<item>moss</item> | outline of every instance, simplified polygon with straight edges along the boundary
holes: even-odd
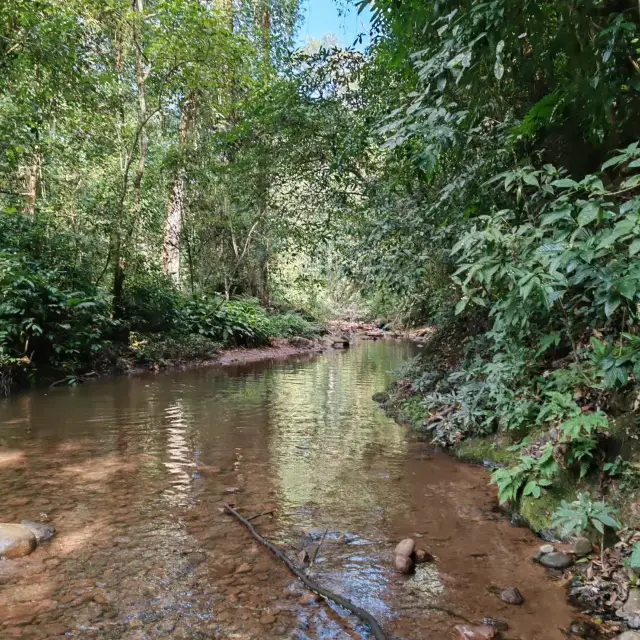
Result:
[[[491,462],[497,466],[501,466],[509,464],[516,459],[516,453],[507,450],[507,445],[497,442],[492,438],[482,438],[478,437],[465,440],[456,447],[455,454],[459,459],[470,462],[479,463]]]
[[[529,527],[536,533],[552,529],[551,518],[560,505],[562,500],[569,502],[574,500],[579,489],[575,481],[568,472],[563,472],[554,478],[553,486],[546,490],[540,498],[535,498],[531,496],[522,497],[519,502],[519,511]]]

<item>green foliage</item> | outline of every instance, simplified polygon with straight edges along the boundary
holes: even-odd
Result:
[[[587,492],[578,493],[577,500],[571,503],[563,501],[558,509],[553,515],[553,526],[561,529],[565,535],[585,533],[592,529],[604,536],[606,527],[615,530],[620,528],[620,523],[614,518],[615,512],[603,501],[593,502]]]
[[[635,542],[632,547],[632,551],[630,555],[626,560],[626,564],[632,568],[636,569],[640,568],[640,542]]]
[[[7,252],[0,252],[0,350],[0,366],[19,375],[33,373],[39,365],[69,372],[88,365],[110,346],[110,336],[118,324],[111,319],[109,312],[109,300],[103,293],[88,286],[83,289],[68,289],[64,272],[54,269],[48,269],[26,256]]]
[[[492,480],[498,487],[498,496],[501,503],[517,501],[520,496],[532,496],[536,499],[540,497],[543,489],[552,485],[552,477],[557,472],[558,468],[553,458],[553,449],[552,445],[547,445],[543,450],[540,456],[536,458],[528,455],[521,455],[517,464],[505,469],[498,469],[492,473]]]

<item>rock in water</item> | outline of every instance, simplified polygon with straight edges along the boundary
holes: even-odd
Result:
[[[507,622],[501,620],[488,617],[485,617],[482,622],[483,625],[495,627],[497,631],[501,632],[505,632],[509,630],[509,626]]]
[[[543,555],[539,560],[540,564],[548,568],[555,569],[564,569],[573,565],[573,558],[569,554],[562,552],[554,552]]]
[[[36,548],[37,542],[36,537],[32,531],[24,525],[16,524],[0,523],[0,558],[6,558],[11,559],[21,557],[29,554]]]
[[[395,548],[394,553],[396,555],[408,557],[412,555],[415,549],[415,543],[413,539],[408,538],[401,541]]]
[[[416,549],[414,552],[413,557],[415,564],[421,564],[434,561],[434,556],[430,553],[423,549]]]
[[[459,625],[453,628],[457,632],[459,640],[492,640],[497,637],[497,630],[494,626],[486,625],[473,626],[465,625]]]
[[[411,557],[400,555],[395,555],[393,563],[394,569],[398,572],[402,574],[409,574],[413,571],[414,567],[414,563]]]
[[[519,605],[523,604],[524,600],[522,595],[519,590],[515,587],[509,587],[501,592],[500,596],[501,600],[509,604],[515,605]]]
[[[593,549],[591,541],[587,538],[583,537],[578,537],[574,544],[573,553],[578,557],[582,557],[587,556],[591,554]]]
[[[53,525],[40,522],[23,520],[21,524],[29,529],[35,536],[38,544],[44,541],[51,539],[56,533],[56,527]]]

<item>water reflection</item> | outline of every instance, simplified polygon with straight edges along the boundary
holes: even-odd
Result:
[[[398,639],[418,640],[429,627],[432,640],[450,637],[451,620],[427,609],[430,602],[451,599],[467,618],[500,617],[495,598],[483,587],[518,579],[526,586],[527,605],[510,614],[522,637],[549,640],[570,614],[528,562],[526,537],[488,516],[493,498],[485,472],[436,456],[381,412],[370,397],[385,386],[391,371],[414,351],[410,344],[368,341],[346,352],[331,352],[316,358],[159,374],[97,382],[78,388],[29,393],[0,404],[0,521],[48,518],[58,526],[59,536],[26,558],[0,563],[0,638],[21,638],[26,628],[34,637],[67,633],[68,637],[128,639],[165,638],[332,638],[367,637],[359,622],[328,606],[299,604],[301,589],[284,567],[256,545],[236,522],[219,512],[224,501],[232,501],[247,515],[273,510],[277,516],[256,521],[261,531],[295,555],[303,548],[312,553],[327,530],[313,573],[319,581],[374,613]],[[390,551],[399,537],[426,531],[424,544],[438,556],[438,564],[424,568],[409,582],[392,573]],[[494,558],[490,565],[468,555],[479,550]],[[535,605],[546,606],[545,621],[535,617]]]

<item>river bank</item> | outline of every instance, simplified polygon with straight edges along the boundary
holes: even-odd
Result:
[[[610,432],[601,447],[604,469],[610,469],[614,464],[604,465],[609,460],[615,460],[619,468],[616,474],[574,474],[571,468],[561,466],[552,479],[536,492],[526,490],[500,505],[500,509],[515,525],[527,527],[544,541],[555,544],[550,563],[542,552],[531,558],[549,569],[550,575],[566,584],[568,601],[590,616],[603,636],[629,628],[640,629],[640,594],[637,570],[632,562],[640,537],[638,530],[638,485],[633,464],[638,454],[630,421],[622,419],[612,422]],[[454,457],[464,462],[482,466],[492,471],[492,485],[499,484],[501,477],[522,465],[523,453],[535,457],[547,445],[555,450],[554,436],[543,429],[534,430],[533,435],[499,431],[481,436],[465,437],[460,426],[457,438],[442,437],[447,428],[442,426],[450,415],[470,411],[462,399],[445,404],[442,400],[434,407],[432,380],[439,375],[429,368],[428,357],[423,353],[417,362],[401,367],[399,378],[393,381],[386,392],[375,393],[373,397],[389,416]],[[605,514],[615,515],[617,520],[604,538],[593,527],[587,509],[602,508]],[[581,503],[585,511],[584,526],[568,531],[557,524],[558,513],[573,509],[572,517],[577,519]],[[446,397],[446,383],[440,387],[441,398]],[[449,365],[448,370],[453,375],[456,367]],[[426,354],[432,353],[427,339]]]

